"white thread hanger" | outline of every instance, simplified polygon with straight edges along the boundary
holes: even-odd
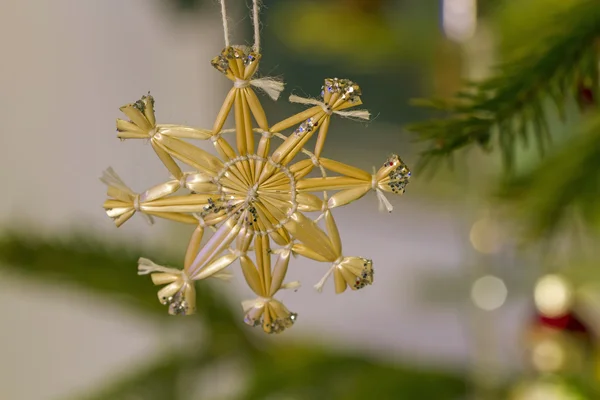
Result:
[[[253,0],[252,11],[252,18],[254,30],[254,42],[253,49],[256,53],[260,53],[260,22],[259,18],[260,4],[260,0]],[[230,46],[230,39],[229,22],[227,16],[226,4],[225,0],[219,0],[221,5],[222,20],[223,24],[225,46],[228,47]]]

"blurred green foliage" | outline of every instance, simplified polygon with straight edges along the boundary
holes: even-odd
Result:
[[[134,398],[153,399],[196,399],[192,388],[181,390],[182,377],[189,376],[191,372],[205,370],[223,361],[233,361],[244,367],[248,377],[246,390],[236,398],[242,400],[262,400],[276,398],[307,400],[356,399],[375,398],[379,399],[418,398],[441,400],[455,400],[467,394],[467,380],[460,373],[420,369],[383,362],[354,351],[342,352],[305,343],[285,342],[272,343],[269,336],[255,336],[253,329],[241,323],[242,315],[230,309],[227,299],[208,282],[198,283],[198,314],[186,318],[199,320],[198,330],[202,330],[202,344],[191,339],[184,352],[175,351],[171,354],[161,356],[152,364],[135,371],[90,395],[81,395],[76,399],[103,400],[124,400]],[[28,233],[9,233],[0,240],[0,265],[13,271],[47,283],[69,283],[82,287],[88,292],[118,302],[148,317],[171,323],[175,317],[168,316],[165,308],[158,301],[155,288],[147,277],[137,277],[135,266],[139,255],[153,252],[102,243],[86,234],[78,234],[62,238],[33,237]]]
[[[424,106],[437,112],[436,117],[412,125],[407,128],[417,134],[419,140],[428,144],[429,148],[422,154],[421,167],[438,165],[437,161],[450,158],[461,150],[477,147],[500,154],[509,176],[502,187],[500,200],[511,200],[517,211],[517,219],[523,223],[527,239],[539,239],[564,236],[564,229],[583,221],[584,225],[597,226],[600,209],[596,200],[600,183],[599,167],[600,127],[598,123],[600,94],[600,7],[597,0],[575,0],[568,2],[542,2],[531,0],[504,9],[504,54],[506,58],[487,78],[476,82],[469,82],[450,99],[434,98],[414,101],[416,105]],[[575,134],[553,146],[551,123],[556,115],[565,120],[568,114],[567,108],[578,103],[583,122],[569,127]],[[525,154],[518,150],[533,143],[542,155],[549,152],[553,155],[519,176],[515,176],[517,156]]]
[[[570,11],[580,0],[526,0],[517,2],[509,1],[496,1],[491,21],[498,34],[500,56],[504,59],[510,59],[526,55],[530,50],[530,45],[543,41],[551,31],[573,28],[562,24],[555,24],[556,16]]]
[[[342,64],[356,73],[365,72],[370,74],[381,73],[393,74],[394,69],[417,62],[424,63],[431,60],[433,55],[430,50],[432,42],[438,37],[436,14],[437,5],[432,2],[413,7],[402,2],[386,1],[373,1],[380,5],[371,12],[365,12],[360,8],[350,6],[350,1],[307,1],[300,2],[273,2],[273,7],[269,11],[270,29],[278,40],[295,53],[305,55],[307,63],[322,63]]]
[[[600,88],[599,81],[597,38],[600,34],[600,8],[595,0],[587,0],[573,6],[565,13],[555,14],[544,27],[545,36],[543,41],[535,40],[526,43],[527,53],[516,59],[504,62],[491,76],[480,82],[470,82],[451,99],[415,100],[415,104],[448,113],[448,118],[431,120],[409,126],[408,129],[417,133],[420,140],[431,143],[431,147],[424,155],[424,164],[439,157],[449,157],[457,150],[476,144],[487,150],[497,147],[502,155],[507,168],[513,169],[515,148],[519,140],[524,146],[534,141],[542,153],[550,140],[547,111],[544,103],[547,98],[553,100],[560,115],[565,116],[565,104],[576,92],[580,83],[587,82],[594,98],[598,98]],[[556,30],[556,26],[566,26],[570,28]]]
[[[543,160],[533,171],[506,181],[500,192],[501,198],[513,202],[519,212],[519,220],[526,221],[527,237],[536,238],[559,233],[569,228],[567,223],[575,221],[585,221],[589,227],[597,227],[600,220],[600,209],[597,204],[600,197],[600,113],[595,113],[583,124],[573,138],[565,144],[561,150]]]

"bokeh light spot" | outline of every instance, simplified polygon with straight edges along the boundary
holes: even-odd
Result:
[[[505,303],[508,292],[506,285],[500,278],[489,275],[477,279],[474,283],[471,290],[471,297],[475,305],[483,310],[490,311],[500,308]]]

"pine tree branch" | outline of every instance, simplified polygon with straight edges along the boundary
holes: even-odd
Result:
[[[578,217],[590,227],[597,227],[600,219],[600,111],[596,111],[582,127],[580,131],[554,155],[546,159],[532,172],[521,177],[509,179],[503,186],[500,193],[500,197],[514,204],[525,227],[525,237],[529,239],[538,239],[552,236],[569,223],[573,223]]]
[[[290,343],[280,346],[262,342],[246,341],[246,331],[241,332],[225,300],[205,283],[198,292],[198,316],[204,319],[208,332],[201,349],[187,346],[187,352],[169,354],[142,368],[125,375],[89,396],[77,395],[90,400],[161,399],[177,399],[181,375],[208,365],[215,360],[239,357],[250,364],[249,389],[242,399],[265,399],[285,393],[301,398],[321,399],[340,398],[349,399],[408,397],[419,398],[452,399],[466,395],[467,389],[463,375],[440,371],[416,371],[411,368],[387,364],[355,354],[346,354],[335,351],[315,349],[312,345],[294,345]],[[157,303],[155,287],[135,274],[136,261],[142,250],[112,245],[84,234],[60,238],[32,237],[28,234],[12,232],[0,237],[0,267],[49,283],[71,283],[97,294],[117,299],[150,315],[166,315],[164,307]]]
[[[466,378],[459,372],[452,372],[440,370],[421,370],[405,366],[389,364],[357,354],[351,351],[342,353],[330,349],[288,344],[273,349],[269,355],[257,362],[248,390],[239,400],[259,400],[273,398],[307,399],[316,400],[342,399],[347,400],[378,399],[422,399],[451,400],[465,397],[468,392]]]
[[[469,83],[450,100],[432,99],[414,101],[414,104],[447,113],[447,117],[410,125],[407,129],[418,134],[418,140],[430,143],[430,148],[423,153],[422,166],[435,159],[449,157],[456,151],[476,144],[488,151],[495,147],[500,149],[505,166],[510,170],[514,162],[515,146],[519,140],[526,146],[533,138],[542,154],[548,143],[550,136],[544,104],[547,99],[552,99],[563,119],[565,105],[581,82],[586,82],[597,100],[600,91],[598,65],[600,44],[600,8],[598,0],[580,0],[567,12],[557,16],[545,30],[552,33],[541,43],[532,44],[526,55],[497,68],[492,76],[478,83]]]
[[[97,392],[90,395],[78,395],[72,399],[84,400],[125,400],[135,398],[150,400],[177,399],[176,389],[178,381],[182,373],[191,366],[196,367],[202,363],[198,361],[197,366],[191,363],[190,357],[182,356],[173,356],[169,355],[161,358],[150,365],[134,371],[128,375],[104,387]]]
[[[21,231],[5,233],[0,238],[0,267],[10,269],[22,274],[27,274],[38,280],[51,283],[68,283],[77,285],[92,293],[105,296],[152,316],[168,318],[176,318],[167,315],[167,310],[158,301],[156,288],[148,277],[137,276],[137,260],[141,254],[153,256],[143,250],[108,244],[86,233],[60,237],[42,238]],[[256,351],[255,343],[250,339],[250,335],[241,322],[241,312],[238,316],[229,306],[227,299],[210,285],[209,281],[198,284],[197,297],[197,316],[203,320],[211,351],[222,354],[240,351],[247,354]],[[154,258],[164,264],[176,266],[178,264],[165,262],[159,256]]]
[[[23,230],[4,233],[0,239],[0,266],[45,282],[74,284],[99,295],[103,295],[147,313],[161,315],[165,308],[157,300],[154,286],[149,281],[138,276],[136,271],[137,261],[141,252],[115,245],[109,245],[87,234],[73,234],[65,238],[51,237],[45,238],[29,234],[27,227]]]

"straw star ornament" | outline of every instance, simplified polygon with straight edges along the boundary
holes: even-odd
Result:
[[[260,62],[257,0],[253,5],[255,40],[253,48],[229,45],[225,3],[221,1],[227,47],[211,61],[213,66],[233,83],[211,130],[173,124],[158,124],[155,117],[153,97],[149,94],[120,108],[127,119],[117,119],[118,137],[122,139],[146,139],[172,176],[170,180],[138,194],[132,191],[111,168],[106,171],[101,179],[108,187],[108,198],[103,205],[107,213],[119,227],[136,213],[142,213],[150,222],[157,217],[194,225],[195,229],[190,240],[181,269],[160,266],[144,258],[139,259],[138,274],[150,274],[153,284],[163,286],[158,292],[159,301],[167,306],[170,314],[188,315],[195,313],[195,281],[211,278],[228,279],[231,275],[225,270],[233,264],[240,264],[246,282],[257,297],[243,302],[244,321],[251,326],[261,326],[266,333],[279,333],[293,325],[298,317],[274,297],[280,289],[299,288],[299,282],[284,282],[292,254],[331,265],[315,288],[321,291],[328,277],[333,276],[336,294],[348,289],[357,290],[373,283],[374,272],[371,259],[344,255],[339,232],[331,210],[355,201],[371,191],[375,192],[382,206],[391,212],[392,207],[383,192],[403,194],[411,173],[398,156],[392,154],[374,174],[321,156],[332,119],[337,116],[368,121],[368,111],[352,109],[362,104],[360,86],[347,79],[325,79],[319,100],[291,95],[290,101],[311,107],[270,126],[255,89],[260,90],[276,101],[285,86],[276,79],[255,77]],[[212,142],[218,157],[190,143],[189,139]],[[235,129],[223,129],[230,112],[234,113]],[[305,148],[307,141],[316,134],[316,145],[311,151]],[[205,244],[201,245],[206,232],[213,232]],[[192,170],[184,172],[180,164],[188,165]],[[310,218],[308,213],[318,213],[317,219]],[[183,189],[187,194],[175,194]]]

